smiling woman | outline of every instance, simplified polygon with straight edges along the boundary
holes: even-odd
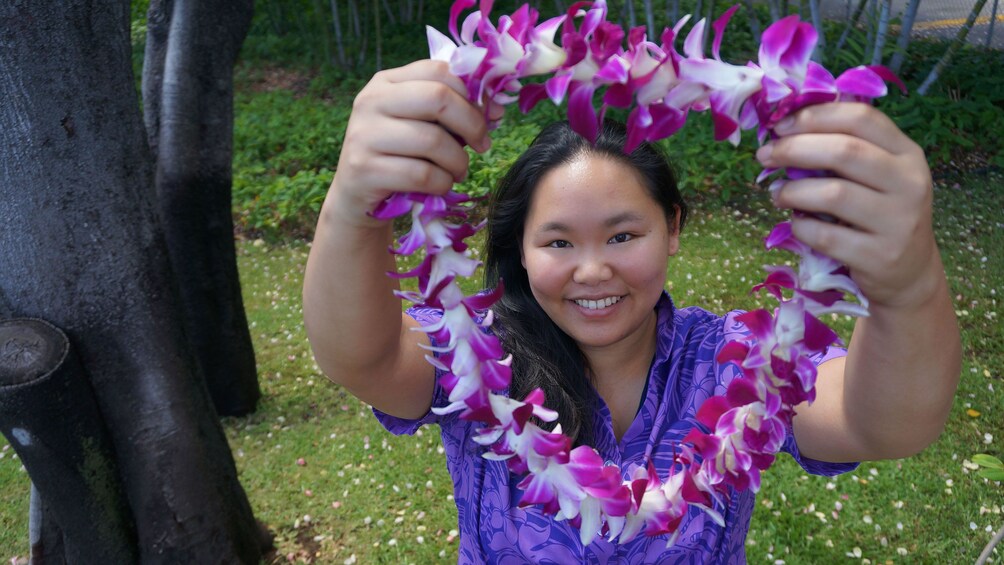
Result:
[[[716,22],[715,60],[705,60],[699,48],[703,22],[686,42],[691,66],[636,35],[624,56],[643,63],[638,51],[659,49],[665,73],[677,67],[703,79],[686,108],[712,108],[721,140],[738,134],[739,91],[760,95],[748,105],[771,142],[757,156],[769,172],[785,168],[793,180],[773,186],[777,205],[837,217],[839,225],[800,216],[775,228],[767,243],[803,256],[799,273],[777,267],[762,285],[781,302],[776,309],[715,315],[699,308],[676,309],[664,290],[666,261],[676,250],[685,211],[663,157],[644,141],[672,124],[672,111],[651,103],[632,112],[632,133],[597,121],[584,108],[605,79],[629,86],[636,76],[595,69],[569,90],[575,121],[546,128],[505,177],[490,209],[486,276],[494,291],[466,298],[453,279],[472,274],[477,264],[463,240],[473,229],[451,221],[466,214],[450,184],[468,173],[464,142],[483,152],[489,147],[485,119],[495,120],[522,63],[533,60],[533,42],[514,46],[537,18],[527,7],[491,26],[485,2],[457,35],[456,77],[444,65],[426,61],[378,74],[356,100],[339,166],[321,216],[305,279],[305,320],[318,363],[327,375],[373,406],[379,420],[393,433],[411,433],[424,423],[439,423],[454,484],[461,531],[460,562],[649,562],[668,559],[729,563],[744,561],[744,542],[760,477],[779,451],[789,452],[809,474],[835,474],[852,468],[859,459],[895,457],[917,452],[939,434],[958,376],[958,339],[941,331],[953,317],[930,227],[930,178],[923,155],[884,115],[862,104],[804,105],[847,95],[849,101],[876,95],[877,85],[837,79],[810,64],[811,30],[791,18],[771,27],[761,86],[713,81],[727,74],[740,82],[750,78],[717,58],[723,19]],[[569,58],[553,77],[567,87],[579,64],[617,63],[620,35],[604,20],[605,4],[596,1],[577,30],[589,43],[589,58]],[[414,223],[395,252],[428,251],[421,265],[402,276],[417,276],[419,292],[402,293],[381,274],[394,268],[382,248],[391,237],[388,220],[411,210]],[[837,338],[816,316],[862,310],[865,298],[872,302],[872,318],[859,323],[851,351],[829,347]],[[424,303],[402,316],[390,293]],[[662,113],[669,121],[652,130],[640,123]],[[465,66],[471,53],[482,55],[485,68]],[[489,48],[471,43],[474,26]],[[517,54],[515,67],[494,57]],[[861,303],[844,301],[846,290],[861,297]],[[617,100],[615,84],[603,100]]]
[[[678,250],[680,229],[688,212],[665,158],[649,143],[625,155],[626,132],[622,126],[608,121],[592,145],[561,122],[546,128],[503,178],[490,206],[486,247],[486,286],[493,287],[504,281],[506,291],[493,310],[501,325],[514,329],[500,334],[505,350],[513,354],[514,379],[509,391],[512,398],[522,398],[539,387],[558,414],[562,429],[576,444],[591,444],[591,388],[626,393],[629,387],[638,393],[624,415],[615,414],[616,429],[633,417],[654,348],[654,307],[665,287],[667,259]],[[541,363],[555,346],[572,354]],[[581,375],[588,370],[592,378],[584,380]]]

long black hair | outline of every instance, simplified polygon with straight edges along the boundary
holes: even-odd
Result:
[[[664,210],[668,224],[672,230],[678,213],[681,230],[687,215],[687,207],[680,194],[672,171],[664,154],[653,145],[644,142],[629,154],[624,152],[627,135],[624,125],[607,120],[601,128],[595,144],[591,144],[572,130],[567,122],[556,122],[543,129],[502,178],[490,201],[487,229],[485,260],[485,280],[487,288],[493,288],[502,280],[505,288],[501,300],[492,307],[501,330],[498,336],[505,350],[513,355],[511,397],[520,399],[536,388],[544,390],[547,407],[558,411],[562,431],[578,445],[593,443],[592,414],[596,408],[595,397],[586,378],[586,361],[576,343],[550,319],[533,296],[520,256],[525,222],[534,190],[548,172],[585,154],[592,154],[618,160],[637,172],[644,186]]]

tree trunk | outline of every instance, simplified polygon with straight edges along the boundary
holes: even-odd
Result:
[[[362,37],[362,28],[360,20],[359,0],[348,0],[349,4],[350,16],[353,24],[354,38],[358,42]]]
[[[948,67],[957,51],[965,42],[967,36],[979,14],[986,4],[987,0],[977,0],[966,21],[957,33],[955,38],[943,56],[932,69],[922,85],[918,88],[917,93],[922,96],[926,94],[929,89],[939,77],[942,72]]]
[[[844,44],[852,29],[857,26],[859,20],[869,0],[859,0],[851,18],[848,21],[833,51],[834,55],[840,52]]]
[[[870,59],[870,53],[873,53],[875,44],[877,24],[879,15],[879,0],[869,0],[869,5],[868,12],[865,44],[866,46],[861,64],[866,64]]]
[[[751,34],[755,45],[759,45],[761,41],[761,26],[753,4],[753,0],[744,0],[744,4],[748,17]]]
[[[704,49],[707,54],[710,48],[711,39],[713,35],[711,28],[711,25],[714,20],[715,6],[715,0],[705,0],[706,3],[705,8],[704,17],[706,20],[706,31],[704,35]]]
[[[335,36],[336,53],[338,58],[337,61],[340,68],[347,69],[347,63],[343,41],[341,20],[338,9],[338,0],[330,0],[331,11],[332,13],[333,28]]]
[[[184,333],[184,323],[164,236],[158,222],[152,165],[133,80],[129,31],[129,1],[94,3],[7,2],[0,5],[0,183],[0,288],[14,316],[45,319],[66,332],[90,380],[113,445],[122,487],[135,522],[140,559],[144,564],[260,562],[262,539],[237,476],[233,458]]]
[[[893,73],[898,74],[906,57],[907,50],[911,39],[913,25],[916,19],[916,15],[920,4],[920,0],[910,0],[903,17],[895,52],[889,66]]]
[[[232,189],[233,66],[251,20],[251,1],[154,0],[150,5],[151,20],[165,22],[147,42],[146,54],[152,56],[149,71],[144,71],[144,111],[151,147],[156,148],[156,183],[160,214],[173,268],[180,285],[186,333],[191,342],[200,371],[205,378],[219,415],[243,415],[253,411],[260,396],[254,354],[242,300],[234,245],[232,215]]]
[[[809,0],[809,6],[813,25],[816,30],[818,36],[818,40],[812,56],[813,60],[821,64],[824,60],[825,38],[825,30],[823,26],[823,21],[819,1],[821,0]]]
[[[644,0],[643,5],[645,14],[647,31],[648,37],[650,41],[658,41],[659,36],[655,27],[654,16],[652,4],[652,0]]]
[[[999,0],[994,0],[992,7],[990,19],[988,27],[987,34],[985,41],[985,47],[990,48],[992,44],[992,39],[994,32],[995,24],[997,17],[999,4]]]
[[[382,69],[382,37],[381,22],[380,7],[378,3],[379,0],[373,0],[372,7],[372,11],[374,19],[375,51],[375,71],[378,72]]]
[[[780,0],[767,0],[770,17],[773,23],[781,19],[781,15]]]
[[[28,319],[15,319],[0,322],[0,423],[0,430],[17,453],[32,480],[33,489],[30,530],[32,560],[39,563],[129,563],[137,561],[137,547],[131,517],[120,488],[111,442],[89,382],[65,334],[46,322]]]
[[[368,44],[370,35],[369,20],[370,15],[369,10],[365,9],[365,4],[361,4],[360,0],[351,0],[352,4],[356,7],[355,13],[356,17],[356,22],[360,27],[360,38],[358,42],[358,51],[357,68],[361,69],[366,63]]]
[[[679,17],[679,8],[680,0],[667,0],[667,14],[668,24],[671,28],[678,21]],[[653,42],[655,39],[653,37]]]
[[[333,63],[332,42],[332,36],[330,28],[326,24],[325,18],[326,16],[326,10],[323,0],[312,0],[312,5],[315,19],[320,22],[323,48],[323,64],[329,65]]]
[[[396,25],[396,19],[392,9],[389,4],[387,0],[382,0],[383,6],[387,15],[387,22],[392,26]]]
[[[29,540],[30,544],[29,565],[64,565],[66,561],[66,550],[64,545],[63,534],[52,515],[51,511],[46,507],[36,487],[32,484],[30,492],[29,521]]]
[[[882,0],[876,32],[874,49],[870,65],[880,65],[883,58],[883,50],[887,37],[892,0]]]

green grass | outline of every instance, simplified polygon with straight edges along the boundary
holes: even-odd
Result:
[[[262,241],[242,241],[238,247],[243,286],[264,395],[259,411],[250,417],[225,420],[224,426],[256,515],[276,532],[280,558],[338,564],[355,555],[358,563],[419,563],[454,562],[456,558],[456,515],[438,434],[434,426],[413,437],[393,437],[382,430],[366,407],[320,374],[310,355],[301,321],[300,285],[309,245],[298,241],[273,246]],[[1004,336],[999,317],[999,295],[1004,292],[1004,218],[1000,209],[999,174],[939,183],[936,192],[936,228],[958,308],[965,349],[963,379],[945,435],[922,454],[905,460],[863,464],[857,472],[831,480],[807,476],[788,458],[782,458],[765,476],[747,544],[749,562],[830,563],[856,556],[854,561],[920,563],[972,562],[1003,520],[1004,488],[977,477],[968,462],[974,453],[986,452],[1001,457],[1004,438]],[[781,260],[762,251],[759,240],[779,214],[765,207],[765,194],[737,195],[730,207],[697,203],[678,256],[669,263],[669,285],[678,305],[702,305],[716,311],[757,306],[758,298],[747,294],[761,264]],[[28,480],[11,450],[4,446],[0,460],[0,557],[25,554]],[[833,321],[846,339],[851,323],[843,319]]]

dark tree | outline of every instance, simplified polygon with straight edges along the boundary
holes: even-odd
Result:
[[[59,4],[37,0],[0,0],[0,311],[7,317],[43,319],[65,333],[80,365],[73,379],[88,379],[114,455],[114,473],[126,504],[124,538],[136,537],[133,552],[144,563],[258,563],[262,553],[262,538],[237,477],[234,462],[186,333],[182,305],[158,211],[153,154],[141,118],[130,58],[128,0]],[[58,523],[80,499],[54,491],[40,474],[35,483],[47,514],[60,525],[66,558],[86,544],[75,523]],[[17,404],[42,410],[51,399],[43,387]],[[28,421],[5,409],[4,432]],[[79,558],[82,563],[112,562],[104,555]],[[35,424],[30,438],[46,438],[46,432]],[[12,430],[8,438],[17,451],[22,444]],[[61,465],[58,450],[52,450],[50,465]],[[52,427],[63,422],[57,413],[47,419]],[[12,387],[1,387],[0,396],[11,394]],[[210,17],[225,18],[224,9]]]
[[[186,331],[219,415],[243,415],[253,411],[260,396],[254,355],[240,291],[231,216],[233,104],[232,68],[251,22],[253,0],[151,0],[143,79],[144,115],[148,139],[156,159],[156,183],[159,208],[174,273],[179,282]]]

